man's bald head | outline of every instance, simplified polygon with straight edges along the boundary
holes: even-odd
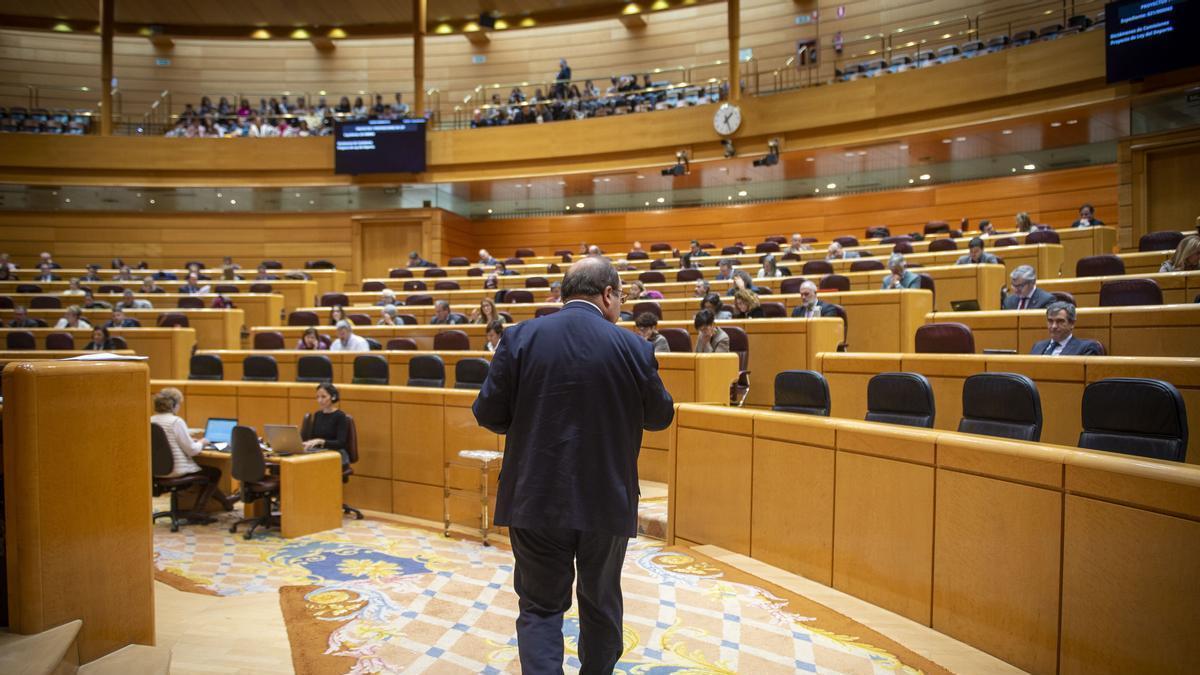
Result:
[[[620,278],[616,269],[608,259],[601,257],[586,257],[574,263],[565,275],[561,288],[561,295],[564,301],[575,299],[594,298],[601,295],[607,286],[619,290],[621,286]]]

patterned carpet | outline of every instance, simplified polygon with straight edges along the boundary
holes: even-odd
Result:
[[[227,596],[254,593],[279,593],[297,673],[519,672],[513,624],[517,613],[512,583],[512,554],[503,547],[483,548],[476,541],[445,538],[437,531],[380,520],[345,521],[342,529],[287,541],[272,532],[247,541],[226,531],[236,511],[210,526],[186,526],[173,534],[162,520],[155,528],[155,553],[159,579],[182,590]],[[904,673],[945,671],[895,643],[826,608],[720,566],[692,552],[663,547],[662,543],[641,538],[631,543],[623,571],[626,651],[617,672],[642,675],[718,673]],[[569,613],[564,631],[567,639],[568,670],[579,668],[574,647],[578,628],[576,617]]]

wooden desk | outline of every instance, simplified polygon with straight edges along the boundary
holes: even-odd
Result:
[[[342,471],[341,453],[326,451],[281,457],[268,454],[267,462],[279,465],[280,479],[280,524],[282,537],[293,538],[341,527],[343,498],[341,477]],[[226,452],[202,451],[196,458],[197,464],[219,468],[222,473],[219,488],[228,495],[240,489],[237,481],[232,478],[232,455]],[[246,517],[260,516],[261,503],[244,506]]]
[[[159,317],[166,313],[179,313],[187,317],[190,329],[194,331],[197,347],[205,349],[236,349],[242,347],[241,332],[245,322],[244,312],[241,308],[221,309],[192,309],[165,308],[157,309],[127,310],[125,315],[140,322],[143,329],[156,328]],[[64,309],[28,309],[29,317],[43,319],[51,328],[64,314]],[[84,319],[94,327],[102,325],[111,318],[112,310],[102,309],[86,309],[81,312]],[[0,320],[6,323],[11,319],[14,310],[0,308]],[[90,330],[84,341],[90,340]],[[114,335],[119,333],[113,329]]]
[[[283,296],[285,309],[317,303],[317,282],[310,280],[298,280],[283,279],[268,282],[272,288],[272,293]],[[20,281],[0,281],[0,295],[15,295],[18,285],[34,283],[41,288],[44,294],[59,295],[70,287],[66,277],[62,275],[65,280],[50,282]],[[157,308],[160,303],[175,304],[179,296],[178,288],[183,285],[184,281],[157,281],[157,285],[167,292],[147,295]],[[84,282],[83,285],[95,289],[101,284],[121,286],[138,293],[142,285],[140,281],[120,281],[112,280],[108,282]],[[239,294],[249,293],[250,286],[259,282],[247,281],[237,281],[227,282],[216,280],[208,280],[201,283],[213,286],[220,284],[227,284],[236,287]],[[70,304],[64,300],[64,305]]]
[[[180,379],[188,377],[190,356],[196,341],[195,328],[129,328],[127,329],[111,329],[110,335],[123,337],[132,351],[149,359],[150,374],[152,378],[171,378]],[[51,328],[23,329],[33,334],[40,349],[44,348],[46,334],[57,332],[66,332],[72,335],[76,345],[86,344],[91,338],[91,329],[60,330]],[[6,334],[19,329],[2,328],[0,332],[0,340],[5,340]]]

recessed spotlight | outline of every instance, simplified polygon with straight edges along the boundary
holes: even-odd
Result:
[[[222,193],[219,192],[215,194],[217,198],[222,198]]]
[[[563,181],[558,181],[557,185],[558,184],[560,186],[565,186],[567,182]]]
[[[156,204],[156,200],[154,199],[150,199],[149,202],[152,205]]]
[[[604,183],[610,182],[611,179],[609,177],[605,177],[604,179],[603,177],[603,182],[606,182]]]
[[[585,203],[581,202],[579,202],[575,204],[576,208],[585,208]]]
[[[524,187],[528,188],[532,188],[532,184],[530,183],[528,183],[524,185],[526,186]]]
[[[486,210],[488,214],[492,214],[493,213],[493,209],[490,208]]]
[[[1036,165],[1034,164],[1025,164],[1023,168],[1027,171],[1032,171],[1036,169]]]
[[[867,154],[866,151],[859,151],[857,154],[860,156],[864,156]]]
[[[957,142],[964,142],[967,140],[966,137],[959,136],[961,137],[956,137],[955,140]]]
[[[919,179],[923,181],[927,181],[931,179],[931,175],[929,174],[920,174]]]
[[[1074,119],[1070,119],[1072,120],[1067,120],[1066,124],[1069,125],[1073,125],[1078,123],[1078,120]]]
[[[953,139],[947,138],[941,140],[942,144],[949,144],[953,142]]]
[[[665,198],[663,197],[658,197],[656,200],[657,203],[661,203],[660,204],[665,202]]]
[[[647,201],[643,203],[646,206],[650,206],[650,202],[648,201]]]
[[[294,193],[294,195],[296,198],[300,198],[301,197],[301,193]]]
[[[741,190],[736,194],[740,197],[746,197],[749,193],[745,190]]]
[[[138,194],[137,192],[135,196],[140,198],[143,195],[140,192]],[[56,192],[53,194],[57,194]]]
[[[852,152],[846,152],[845,155],[847,157],[854,157],[856,153]]]
[[[231,199],[230,202],[231,205],[236,205],[237,203],[236,199]]]
[[[594,183],[599,183],[601,179],[597,178],[593,178],[592,181]]]
[[[911,178],[909,178],[908,181],[909,184],[914,184],[915,180]]]
[[[733,199],[733,195],[728,195],[727,200],[731,200]]]
[[[909,145],[907,144],[902,144],[897,147],[901,150],[905,150],[909,149]]]
[[[71,199],[69,198],[65,198],[65,203],[71,203]]]
[[[641,180],[645,178],[645,176],[640,174],[635,177],[639,180]]]
[[[1010,129],[1004,129],[1000,132],[1004,135],[1011,135],[1014,131]]]
[[[805,160],[807,162],[811,162],[815,161],[815,158],[813,157],[806,157]]]
[[[1015,173],[1017,170],[1017,168],[1016,167],[1012,167],[1011,170],[1011,172]]]
[[[721,167],[720,170],[721,172],[728,173],[729,170],[728,167]]]
[[[814,193],[818,193],[820,192],[820,188],[815,188],[814,191]]]
[[[571,210],[571,206],[570,205],[566,205],[564,209],[568,211]]]
[[[516,186],[515,187],[519,188],[517,189],[524,187],[524,185],[522,184],[516,184]]]
[[[826,188],[831,190],[837,188],[837,184],[835,183],[830,183],[826,185]]]
[[[1056,121],[1050,123],[1050,127],[1057,128],[1062,126],[1061,122]]]
[[[314,205],[315,203],[315,201],[313,200],[309,200],[309,205]]]

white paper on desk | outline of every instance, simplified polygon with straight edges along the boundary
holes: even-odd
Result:
[[[148,356],[136,355],[123,355],[105,352],[96,352],[96,353],[80,355],[72,357],[68,357],[60,360],[81,361],[143,361],[148,360]]]

